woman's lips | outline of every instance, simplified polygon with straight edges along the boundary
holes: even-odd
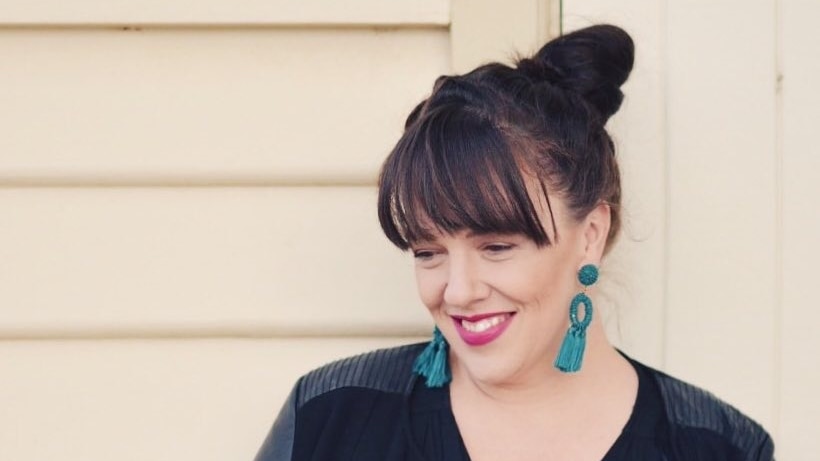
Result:
[[[464,342],[470,345],[477,346],[488,344],[500,336],[510,324],[513,314],[509,312],[495,313],[468,316],[452,316],[457,331]]]

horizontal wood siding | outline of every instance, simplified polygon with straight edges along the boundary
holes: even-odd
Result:
[[[97,30],[0,30],[0,55],[15,65],[3,66],[0,98],[8,109],[0,114],[0,184],[181,184],[374,183],[379,164],[400,134],[407,113],[431,90],[433,79],[449,70],[449,43],[446,29],[377,31],[370,29],[149,30],[137,31]]]
[[[70,25],[79,26],[120,24],[177,25],[264,25],[287,26],[297,25],[322,26],[348,26],[427,25],[444,26],[449,24],[449,0],[406,0],[398,1],[366,0],[346,0],[342,2],[330,0],[234,0],[176,0],[145,2],[126,0],[79,0],[68,3],[57,0],[34,1],[16,0],[5,0],[0,15],[0,25]]]
[[[0,209],[5,210],[5,223],[0,228],[0,260],[13,263],[0,265],[0,334],[22,337],[56,334],[146,334],[159,329],[163,334],[209,332],[271,334],[357,334],[420,333],[430,321],[416,296],[410,257],[394,248],[382,235],[375,216],[376,191],[373,187],[185,188],[134,188],[0,188]]]

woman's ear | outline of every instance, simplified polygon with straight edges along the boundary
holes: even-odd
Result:
[[[611,210],[609,205],[604,203],[599,203],[587,216],[584,220],[584,230],[583,237],[585,245],[585,261],[594,264],[599,265],[605,250],[611,224]]]

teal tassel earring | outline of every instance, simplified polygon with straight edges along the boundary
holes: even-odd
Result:
[[[596,282],[598,278],[598,270],[595,265],[589,264],[583,266],[578,273],[578,280],[584,286],[583,291],[575,295],[570,305],[569,314],[571,324],[564,339],[554,365],[560,371],[569,373],[579,371],[581,367],[586,343],[586,330],[592,320],[593,310],[592,300],[586,295],[586,288]],[[578,321],[578,306],[584,304],[584,320]]]
[[[417,358],[414,364],[413,371],[417,374],[426,377],[426,387],[433,388],[441,387],[450,382],[451,378],[448,361],[448,344],[438,328],[435,327],[431,341]]]

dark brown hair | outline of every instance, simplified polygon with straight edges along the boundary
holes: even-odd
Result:
[[[626,32],[612,25],[598,25],[573,32],[548,42],[533,57],[520,59],[514,67],[492,62],[461,76],[443,76],[436,81],[431,95],[414,109],[406,121],[404,133],[384,163],[379,180],[378,215],[385,234],[398,248],[407,249],[415,241],[431,238],[433,229],[449,233],[467,229],[480,233],[522,233],[541,246],[551,244],[550,239],[541,224],[527,187],[527,174],[537,179],[548,205],[554,236],[558,236],[547,191],[553,191],[561,196],[576,219],[581,219],[602,202],[611,207],[611,225],[608,241],[613,241],[620,228],[620,178],[612,140],[603,125],[619,109],[623,96],[620,87],[626,80],[633,66],[634,44]]]

